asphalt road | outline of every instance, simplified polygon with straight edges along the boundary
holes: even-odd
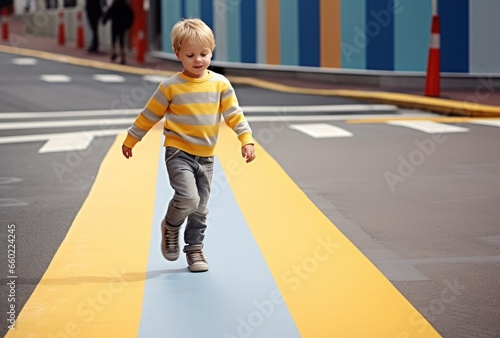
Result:
[[[0,126],[0,138],[11,137],[24,137],[93,131],[98,132],[86,149],[40,152],[48,138],[27,142],[10,142],[0,145],[0,223],[2,228],[0,236],[4,249],[5,264],[1,265],[0,305],[2,309],[9,309],[9,283],[8,250],[15,247],[15,270],[16,280],[15,297],[17,312],[22,308],[42,276],[66,234],[92,186],[100,164],[112,144],[114,137],[106,137],[103,133],[112,129],[125,130],[131,122],[115,122],[119,119],[133,119],[157,87],[157,83],[136,75],[119,74],[120,78],[103,82],[96,80],[96,75],[117,75],[110,72],[37,59],[0,54]],[[260,106],[266,104],[282,106],[291,106],[299,104],[352,104],[357,102],[338,98],[272,93],[249,87],[237,87],[241,105]],[[2,311],[0,330],[3,335],[6,331],[6,311]],[[111,114],[120,109],[133,110],[127,114]],[[85,112],[102,110],[100,115],[92,115]],[[74,125],[55,126],[56,123],[73,123]]]
[[[500,148],[500,128],[464,123],[465,132],[431,134],[387,123],[349,123],[352,116],[318,117],[313,121],[284,116],[258,117],[248,114],[257,140],[280,164],[296,183],[323,212],[393,283],[403,294],[435,327],[444,337],[500,337],[500,282],[500,232],[498,224],[500,217]],[[86,149],[39,153],[46,141],[0,144],[0,239],[7,249],[9,237],[8,225],[15,224],[16,268],[16,301],[19,309],[27,300],[44,272],[90,190],[99,167],[114,138],[96,134]],[[22,136],[96,130],[125,129],[130,122],[109,123],[118,119],[131,119],[133,115],[102,114],[97,116],[78,115],[61,117],[46,115],[23,117],[7,116],[7,112],[59,112],[97,110],[111,111],[118,108],[136,109],[144,105],[156,85],[136,75],[119,74],[122,82],[103,83],[93,77],[105,71],[38,60],[32,65],[13,65],[11,55],[0,54],[0,123],[35,123],[30,125],[0,129],[0,137]],[[357,104],[361,102],[328,97],[279,93],[248,87],[237,87],[236,91],[242,106],[288,106]],[[312,124],[338,127],[353,134],[349,137],[312,137],[296,127]],[[6,252],[5,263],[0,264],[2,324],[1,333],[5,333],[5,311],[8,307],[9,275]],[[53,126],[37,126],[38,122],[77,121],[100,120],[91,125]],[[70,77],[70,83],[53,83],[42,81],[40,75],[61,74]]]
[[[500,333],[500,282],[500,238],[499,234],[500,172],[500,148],[491,145],[500,143],[500,129],[466,124],[469,132],[452,134],[430,135],[404,128],[382,124],[348,124],[344,121],[328,122],[353,133],[354,137],[346,138],[315,139],[289,128],[273,128],[277,131],[264,146],[308,196],[323,212],[393,283],[405,296],[436,328],[445,337],[498,337]],[[252,123],[253,130],[258,135],[261,130],[270,128],[269,122]]]

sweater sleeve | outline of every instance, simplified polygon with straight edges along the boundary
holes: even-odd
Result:
[[[147,104],[139,114],[133,124],[128,130],[128,134],[123,144],[132,149],[146,134],[151,128],[165,116],[170,102],[166,94],[166,90],[162,84],[160,84],[153,95],[149,100]]]
[[[223,91],[221,94],[221,111],[224,118],[225,122],[236,134],[241,143],[241,147],[247,144],[253,144],[254,142],[252,135],[252,131],[247,121],[239,104],[233,87],[228,83],[227,87]]]

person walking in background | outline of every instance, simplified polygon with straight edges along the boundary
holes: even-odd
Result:
[[[120,48],[120,63],[125,65],[125,34],[127,30],[129,30],[133,23],[134,15],[131,7],[126,0],[113,0],[112,4],[105,14],[103,20],[103,25],[109,20],[111,20],[111,44],[112,42],[111,51],[111,61],[115,61],[117,57],[116,44],[118,41]]]
[[[87,50],[90,53],[97,53],[99,48],[99,39],[98,35],[99,21],[103,13],[103,7],[105,7],[105,4],[103,4],[103,0],[86,0],[85,8],[92,35],[91,39],[91,43]]]

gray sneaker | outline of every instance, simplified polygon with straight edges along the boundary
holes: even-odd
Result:
[[[166,259],[170,261],[174,261],[178,259],[179,255],[179,234],[180,226],[175,227],[167,225],[163,219],[161,229],[162,229],[161,244],[161,250],[163,255]]]
[[[189,267],[190,272],[203,272],[208,270],[208,264],[202,250],[203,245],[189,245],[185,246],[183,251],[186,253],[186,257]]]

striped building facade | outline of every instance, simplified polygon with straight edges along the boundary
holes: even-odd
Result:
[[[425,71],[430,40],[431,12],[431,0],[159,0],[161,9],[162,51],[172,53],[169,34],[172,26],[181,18],[198,17],[205,21],[214,30],[217,45],[214,60],[223,61],[277,65],[394,71]],[[497,18],[500,13],[500,0],[439,0],[438,10],[441,20],[441,60],[443,72],[460,73],[479,73],[500,74],[500,22]]]

